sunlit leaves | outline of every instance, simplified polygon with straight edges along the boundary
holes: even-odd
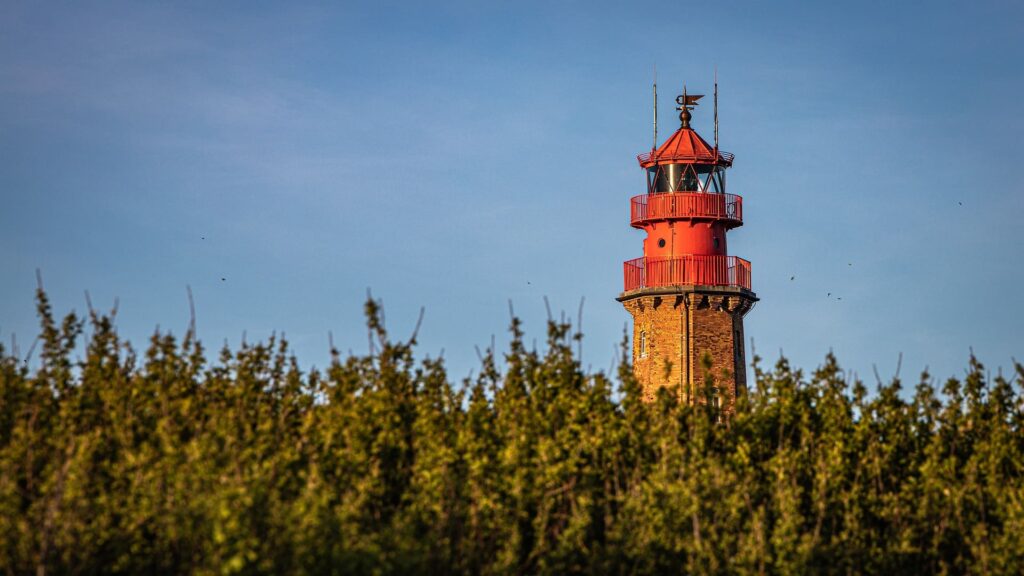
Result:
[[[578,337],[564,322],[551,322],[543,349],[527,350],[520,321],[513,319],[508,351],[484,350],[476,377],[452,384],[441,359],[415,359],[415,337],[397,342],[387,334],[379,302],[366,303],[369,355],[340,357],[323,371],[302,372],[282,336],[221,351],[211,363],[190,331],[182,341],[158,332],[139,355],[117,336],[113,317],[90,312],[86,324],[72,314],[57,322],[40,290],[40,354],[31,369],[11,351],[0,347],[0,573],[394,574],[621,573],[1020,573],[1024,567],[1024,396],[1024,366],[994,378],[972,357],[964,380],[950,380],[937,392],[926,374],[909,392],[896,380],[871,390],[845,374],[831,355],[808,377],[781,359],[769,373],[756,366],[754,389],[737,400],[735,412],[724,416],[709,400],[683,405],[667,390],[645,405],[629,366],[623,362],[615,378],[583,371],[573,351]]]

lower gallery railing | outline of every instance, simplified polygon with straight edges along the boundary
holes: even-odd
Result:
[[[674,258],[637,258],[624,263],[624,278],[625,292],[642,288],[683,285],[727,286],[751,289],[751,279],[750,262],[734,256],[693,255]]]

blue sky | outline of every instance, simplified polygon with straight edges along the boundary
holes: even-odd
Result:
[[[181,335],[189,322],[186,285],[194,291],[200,336],[211,349],[284,331],[305,367],[326,364],[329,331],[340,350],[366,351],[361,306],[368,288],[385,303],[388,327],[406,336],[425,306],[420,353],[446,356],[455,379],[476,367],[476,346],[507,342],[508,300],[526,323],[528,338],[543,342],[546,295],[553,309],[573,315],[584,297],[584,364],[607,371],[629,317],[614,298],[622,288],[621,262],[641,254],[642,233],[628,227],[628,200],[645,186],[634,156],[650,148],[650,82],[658,66],[663,139],[675,126],[671,100],[684,80],[691,92],[710,92],[715,67],[720,81],[721,147],[736,154],[729,191],[744,196],[745,225],[730,233],[730,253],[752,260],[754,288],[762,300],[746,320],[757,353],[772,361],[782,351],[796,364],[811,370],[833,349],[844,366],[872,382],[872,367],[891,376],[902,352],[902,376],[912,379],[926,366],[939,378],[963,373],[970,348],[993,369],[1024,357],[1022,115],[1018,97],[1024,90],[1024,9],[1014,2],[627,3],[575,2],[444,3],[27,3],[0,4],[0,339],[16,335],[24,352],[37,330],[32,301],[37,267],[58,311],[85,309],[84,291],[103,310],[119,300],[119,331],[141,345],[157,326]],[[694,126],[711,139],[711,109],[697,108]]]

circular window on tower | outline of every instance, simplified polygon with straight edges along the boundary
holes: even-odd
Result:
[[[715,250],[716,249],[718,249],[720,245],[719,239],[718,237],[714,237],[713,242]]]
[[[665,238],[664,240],[663,238],[658,240],[658,244],[659,248],[664,248],[666,244]]]

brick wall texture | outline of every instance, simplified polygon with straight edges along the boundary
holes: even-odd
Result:
[[[653,400],[660,388],[666,387],[685,401],[701,402],[711,399],[730,411],[738,394],[745,390],[746,382],[743,317],[755,300],[742,294],[725,295],[695,291],[668,295],[639,295],[623,301],[624,307],[634,318],[633,367],[647,401]],[[708,371],[714,376],[715,386],[709,390],[705,386]],[[710,370],[705,367],[710,359]]]

